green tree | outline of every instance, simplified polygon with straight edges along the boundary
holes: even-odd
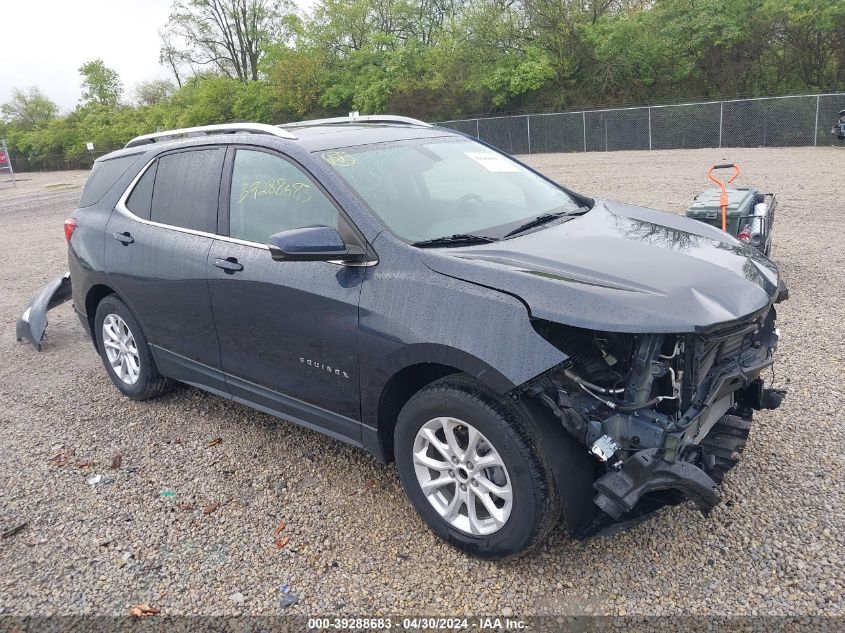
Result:
[[[14,87],[10,100],[0,106],[0,114],[5,121],[16,124],[22,129],[35,129],[43,127],[50,121],[54,119],[58,112],[58,106],[52,101],[37,87],[30,87],[26,92]]]
[[[86,63],[79,68],[79,72],[82,77],[81,87],[83,104],[97,104],[113,108],[117,107],[123,90],[123,85],[117,72],[107,67],[100,58]]]
[[[261,61],[269,44],[286,39],[290,35],[292,7],[290,0],[176,0],[173,5],[168,27],[162,37],[163,41],[160,58],[167,61],[179,82],[178,63],[184,63],[243,81],[258,80]]]
[[[235,120],[234,105],[239,93],[239,89],[244,85],[239,81],[230,77],[210,75],[197,75],[187,80],[181,89],[174,94],[170,102],[173,127],[183,127],[221,123]]]
[[[98,59],[82,66],[84,103],[64,118],[38,89],[16,90],[0,111],[0,131],[14,152],[34,159],[45,157],[85,158],[84,142],[92,140],[100,151],[120,147],[132,136],[160,129],[242,120],[273,123],[359,111],[366,113],[392,112],[436,120],[496,113],[551,110],[741,94],[760,95],[845,87],[845,0],[317,0],[312,16],[295,15],[288,0],[177,0],[173,9],[176,20],[163,32],[162,63],[174,72],[179,88],[168,82],[144,82],[134,90],[132,106],[119,105],[121,86],[118,76]]]
[[[776,58],[781,65],[781,73],[790,78],[799,78],[800,88],[824,89],[845,83],[845,0],[766,0],[765,7],[773,25],[773,34],[777,49]]]
[[[538,90],[543,87],[556,76],[555,70],[547,54],[543,51],[534,47],[528,46],[517,55],[503,57],[491,71],[483,85],[491,91],[491,103],[495,106],[501,106],[514,101],[517,98]]]
[[[157,79],[138,83],[133,92],[135,103],[140,106],[146,106],[159,104],[165,102],[172,94],[176,88],[172,82],[168,80]]]
[[[300,120],[308,116],[322,113],[320,99],[326,88],[327,78],[324,53],[316,48],[307,48],[304,44],[295,49],[284,46],[273,53],[273,61],[268,72],[268,80],[282,118],[286,120]]]

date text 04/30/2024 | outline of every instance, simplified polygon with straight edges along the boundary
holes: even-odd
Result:
[[[341,630],[345,629],[358,630],[387,630],[392,629],[417,630],[523,630],[526,626],[525,622],[518,618],[489,616],[470,618],[434,617],[408,617],[397,619],[387,617],[309,618],[307,625],[308,630]]]

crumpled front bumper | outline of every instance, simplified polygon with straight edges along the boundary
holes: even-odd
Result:
[[[688,462],[678,461],[671,463],[665,461],[660,454],[661,449],[653,448],[637,452],[628,459],[620,470],[611,472],[599,479],[594,486],[597,491],[594,501],[605,513],[618,520],[623,514],[632,510],[643,496],[650,492],[666,490],[676,490],[695,502],[703,514],[707,514],[719,502],[720,498],[716,491],[716,483],[703,470]]]
[[[72,293],[72,287],[70,273],[66,272],[43,287],[27,304],[16,326],[16,337],[18,341],[25,339],[30,340],[38,351],[41,351],[41,346],[48,323],[47,312],[51,309],[71,299]]]
[[[595,504],[616,521],[631,512],[645,495],[660,491],[671,491],[693,501],[705,516],[721,500],[716,490],[726,469],[730,469],[738,460],[747,440],[751,421],[729,414],[738,405],[749,405],[753,409],[773,409],[779,406],[785,392],[763,388],[759,373],[774,362],[769,356],[754,364],[720,375],[709,395],[685,428],[667,435],[664,446],[637,451],[595,482]],[[691,461],[682,457],[691,453],[697,458]],[[736,390],[740,383],[744,391]]]

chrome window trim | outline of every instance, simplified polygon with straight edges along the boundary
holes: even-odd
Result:
[[[127,201],[138,182],[149,168],[161,155],[157,155],[146,164],[132,180],[115,205],[115,210],[135,222],[155,227],[172,230],[201,237],[205,237],[249,247],[261,249],[269,252],[269,245],[198,230],[158,222],[142,218],[134,214],[126,205]],[[328,263],[353,267],[366,267],[378,265],[378,259],[370,261],[362,262],[345,262],[341,260],[326,260]]]

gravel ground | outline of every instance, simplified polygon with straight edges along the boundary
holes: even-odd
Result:
[[[5,264],[0,270],[0,430],[0,531],[28,521],[20,533],[0,541],[0,612],[8,614],[125,614],[130,605],[147,602],[169,614],[510,614],[845,614],[845,491],[842,456],[845,335],[845,150],[823,148],[668,151],[531,156],[528,162],[577,190],[678,212],[706,185],[705,166],[727,159],[742,163],[742,182],[779,193],[774,255],[789,285],[792,298],[779,309],[782,335],[777,381],[791,390],[781,410],[759,414],[743,460],[721,486],[724,500],[706,520],[688,504],[668,509],[631,531],[608,538],[576,543],[559,532],[529,558],[501,563],[479,562],[441,544],[416,516],[403,495],[393,466],[380,466],[362,451],[186,386],[153,402],[135,403],[121,397],[111,384],[67,303],[53,312],[43,353],[14,340],[14,324],[24,303],[43,283],[67,268],[61,223],[79,198],[84,172],[23,176],[16,190],[0,183],[0,248]],[[301,601],[283,612],[280,600],[285,583]],[[284,520],[289,544],[277,550],[273,531]]]

